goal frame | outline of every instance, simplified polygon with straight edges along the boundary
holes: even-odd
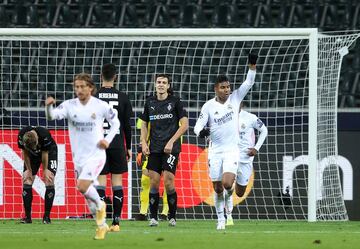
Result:
[[[96,41],[98,37],[109,37],[110,40],[115,40],[120,37],[123,40],[135,40],[139,37],[146,40],[152,40],[159,37],[161,40],[174,39],[182,40],[190,37],[193,39],[204,37],[211,40],[233,40],[237,37],[241,36],[243,40],[255,40],[267,38],[278,39],[285,36],[290,39],[294,38],[309,39],[309,108],[308,153],[308,221],[312,222],[316,221],[316,212],[317,174],[318,163],[317,158],[317,125],[317,112],[318,106],[317,102],[318,68],[318,42],[319,34],[317,28],[265,28],[255,29],[249,28],[245,29],[235,28],[218,28],[212,29],[202,28],[196,29],[192,28],[176,29],[145,29],[141,28],[137,29],[81,29],[77,28],[71,29],[65,29],[57,28],[53,29],[33,28],[0,28],[0,36],[2,40],[10,39],[14,39],[24,40],[24,36],[42,37],[46,36],[51,40],[59,36],[63,40],[67,40],[67,37],[72,40],[77,39],[82,40],[81,37],[89,37]],[[129,196],[131,196],[131,190],[132,186],[131,177],[131,170],[129,170],[128,184],[129,188]],[[132,218],[132,205],[131,198],[129,198],[128,209],[129,218]]]

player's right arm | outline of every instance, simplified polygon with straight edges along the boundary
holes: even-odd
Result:
[[[31,172],[32,171],[31,166],[31,162],[29,154],[30,153],[25,150],[27,149],[21,149],[23,158],[24,160],[25,168]]]
[[[206,126],[208,123],[209,116],[208,111],[207,104],[205,103],[202,108],[199,116],[194,127],[194,134],[195,132],[196,136],[203,137],[208,136],[210,135],[210,131],[208,127],[207,129]]]
[[[143,113],[141,115],[140,119],[142,120],[141,125],[141,130],[140,141],[143,155],[147,156],[151,153],[150,152],[148,144],[148,131],[149,133],[148,126],[148,122],[150,122],[149,117],[148,103],[146,100]]]
[[[56,102],[54,98],[52,97],[48,97],[45,102],[46,109],[45,110],[46,116],[48,120],[63,119],[67,117],[67,109],[66,107],[65,102],[60,105],[56,108],[53,108],[53,106]]]
[[[24,133],[26,132],[26,128],[22,128],[24,129],[20,130],[18,137],[18,146],[21,150],[22,154],[22,156],[24,160],[25,167],[26,169],[31,171],[31,163],[29,153],[25,148],[25,146],[23,140]]]
[[[32,182],[32,175],[31,162],[29,154],[29,152],[24,149],[21,149],[23,158],[24,160],[24,164],[26,169],[23,174],[23,181],[24,183],[28,183]]]
[[[141,134],[140,139],[141,143],[142,153],[147,156],[151,153],[150,152],[147,141],[148,133],[148,123],[143,120],[141,126]]]

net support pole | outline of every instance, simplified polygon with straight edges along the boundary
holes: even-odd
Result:
[[[317,111],[318,107],[317,98],[318,72],[318,34],[317,29],[312,29],[309,36],[309,116],[308,149],[309,153],[308,158],[309,158],[308,165],[308,221],[312,222],[316,221],[316,204],[317,182],[316,184],[317,176],[317,170],[318,166],[317,157]]]

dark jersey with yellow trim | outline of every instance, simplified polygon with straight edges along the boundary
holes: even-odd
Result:
[[[177,97],[170,95],[164,100],[158,100],[156,96],[149,97],[145,103],[144,110],[140,117],[144,122],[150,122],[150,134],[149,138],[150,142],[150,153],[163,153],[164,148],[167,143],[174,134],[175,134],[179,127],[179,120],[184,117],[187,117],[187,113],[183,106],[181,100]],[[172,153],[179,153],[181,149],[180,138],[174,143]]]
[[[57,150],[57,146],[49,131],[47,129],[43,127],[38,127],[28,126],[23,128],[19,131],[18,138],[18,148],[26,150],[33,156],[41,157],[42,151],[44,151]],[[35,150],[28,148],[24,147],[23,137],[25,133],[33,130],[37,133],[38,139],[38,144],[36,149]]]
[[[119,91],[113,87],[101,87],[97,93],[96,97],[106,102],[113,108],[117,110],[120,123],[120,127],[117,135],[115,136],[110,145],[109,148],[124,148],[124,137],[126,144],[126,149],[131,149],[131,128],[130,121],[132,114],[132,107],[127,95]],[[104,120],[104,125],[105,137],[109,130],[110,126],[106,120]]]

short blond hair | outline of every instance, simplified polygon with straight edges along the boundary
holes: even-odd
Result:
[[[35,148],[38,142],[36,134],[35,134],[31,131],[29,131],[25,133],[23,137],[23,140],[25,147],[32,149]]]

